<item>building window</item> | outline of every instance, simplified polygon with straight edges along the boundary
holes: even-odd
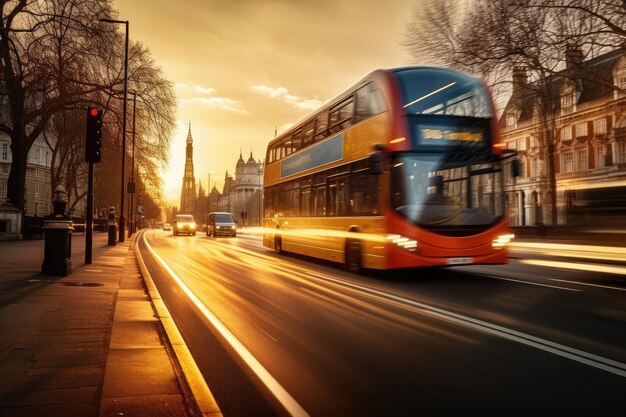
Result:
[[[587,150],[588,149],[584,148],[583,149],[579,149],[577,152],[577,171],[584,171],[588,170],[588,157]]]
[[[607,130],[606,119],[602,118],[603,119],[599,119],[594,122],[594,131],[596,135],[599,135],[606,134]]]
[[[522,151],[526,150],[526,146],[525,139],[520,139],[518,140],[517,141],[517,150]]]
[[[575,128],[576,132],[576,137],[580,137],[587,136],[588,132],[587,127],[587,123],[585,122],[586,123],[581,123],[577,124]]]
[[[571,140],[572,138],[572,132],[570,127],[569,126],[561,129],[561,140]]]
[[[620,142],[619,144],[618,142],[619,158],[621,159],[619,159],[621,163],[626,163],[626,143],[624,142]]]
[[[3,143],[2,146],[2,159],[4,160],[8,160],[8,145],[7,143]]]
[[[507,148],[513,150],[517,149],[516,148],[516,141],[514,140],[512,141],[507,142]]]
[[[8,174],[9,172],[9,166],[7,165],[3,165],[2,168],[2,173],[4,174]]]
[[[516,123],[516,116],[515,114],[511,112],[512,113],[508,113],[506,117],[506,127],[514,127]]]
[[[571,151],[567,151],[562,153],[563,171],[565,173],[569,173],[573,172],[573,152]]]
[[[539,141],[537,137],[535,136],[531,136],[531,148],[538,148],[539,146]]]
[[[570,113],[573,111],[574,99],[574,94],[570,93],[567,93],[561,97],[561,104],[562,114]]]
[[[604,145],[598,145],[595,147],[596,161],[596,168],[605,168],[606,166],[606,146]]]

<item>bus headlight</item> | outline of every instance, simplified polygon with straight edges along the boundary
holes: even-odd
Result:
[[[498,249],[503,247],[507,245],[515,236],[514,234],[506,234],[504,235],[500,235],[495,239],[494,239],[492,243],[492,247]]]
[[[388,235],[386,238],[392,243],[408,251],[412,252],[417,250],[418,245],[418,241],[399,235]]]

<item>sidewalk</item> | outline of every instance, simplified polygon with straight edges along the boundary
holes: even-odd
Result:
[[[160,322],[156,317],[135,257],[129,240],[114,247],[106,246],[106,234],[94,233],[93,265],[84,265],[84,236],[73,237],[73,273],[66,277],[39,275],[43,258],[43,241],[0,242],[0,416],[94,416],[196,416],[200,413],[189,391]]]

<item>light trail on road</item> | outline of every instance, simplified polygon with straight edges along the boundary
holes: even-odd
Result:
[[[195,296],[308,414],[328,416],[390,414],[399,415],[434,414],[457,415],[468,410],[484,415],[505,413],[514,393],[526,392],[527,400],[519,414],[543,404],[542,393],[556,388],[555,399],[570,397],[577,399],[566,405],[559,401],[545,411],[584,415],[592,411],[584,395],[604,405],[601,411],[612,410],[621,387],[626,388],[626,354],[619,323],[624,321],[623,302],[619,297],[606,297],[607,289],[592,291],[549,285],[550,274],[542,278],[536,271],[559,271],[555,268],[513,262],[510,266],[415,270],[413,277],[397,278],[391,273],[379,274],[377,278],[346,273],[323,262],[314,262],[298,256],[280,256],[261,246],[258,237],[216,238],[174,238],[155,232],[145,236],[153,249]],[[530,269],[535,282],[516,278],[512,271]],[[458,398],[435,413],[441,403],[432,401],[440,395]],[[589,321],[582,313],[614,319],[606,322]],[[603,302],[596,312],[583,306]],[[487,269],[497,280],[484,276]],[[480,408],[479,404],[491,404],[489,409]]]

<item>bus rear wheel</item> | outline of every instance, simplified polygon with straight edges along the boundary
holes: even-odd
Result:
[[[354,239],[350,239],[346,244],[345,259],[345,266],[347,270],[353,273],[360,273],[362,270],[361,245],[359,241]]]

